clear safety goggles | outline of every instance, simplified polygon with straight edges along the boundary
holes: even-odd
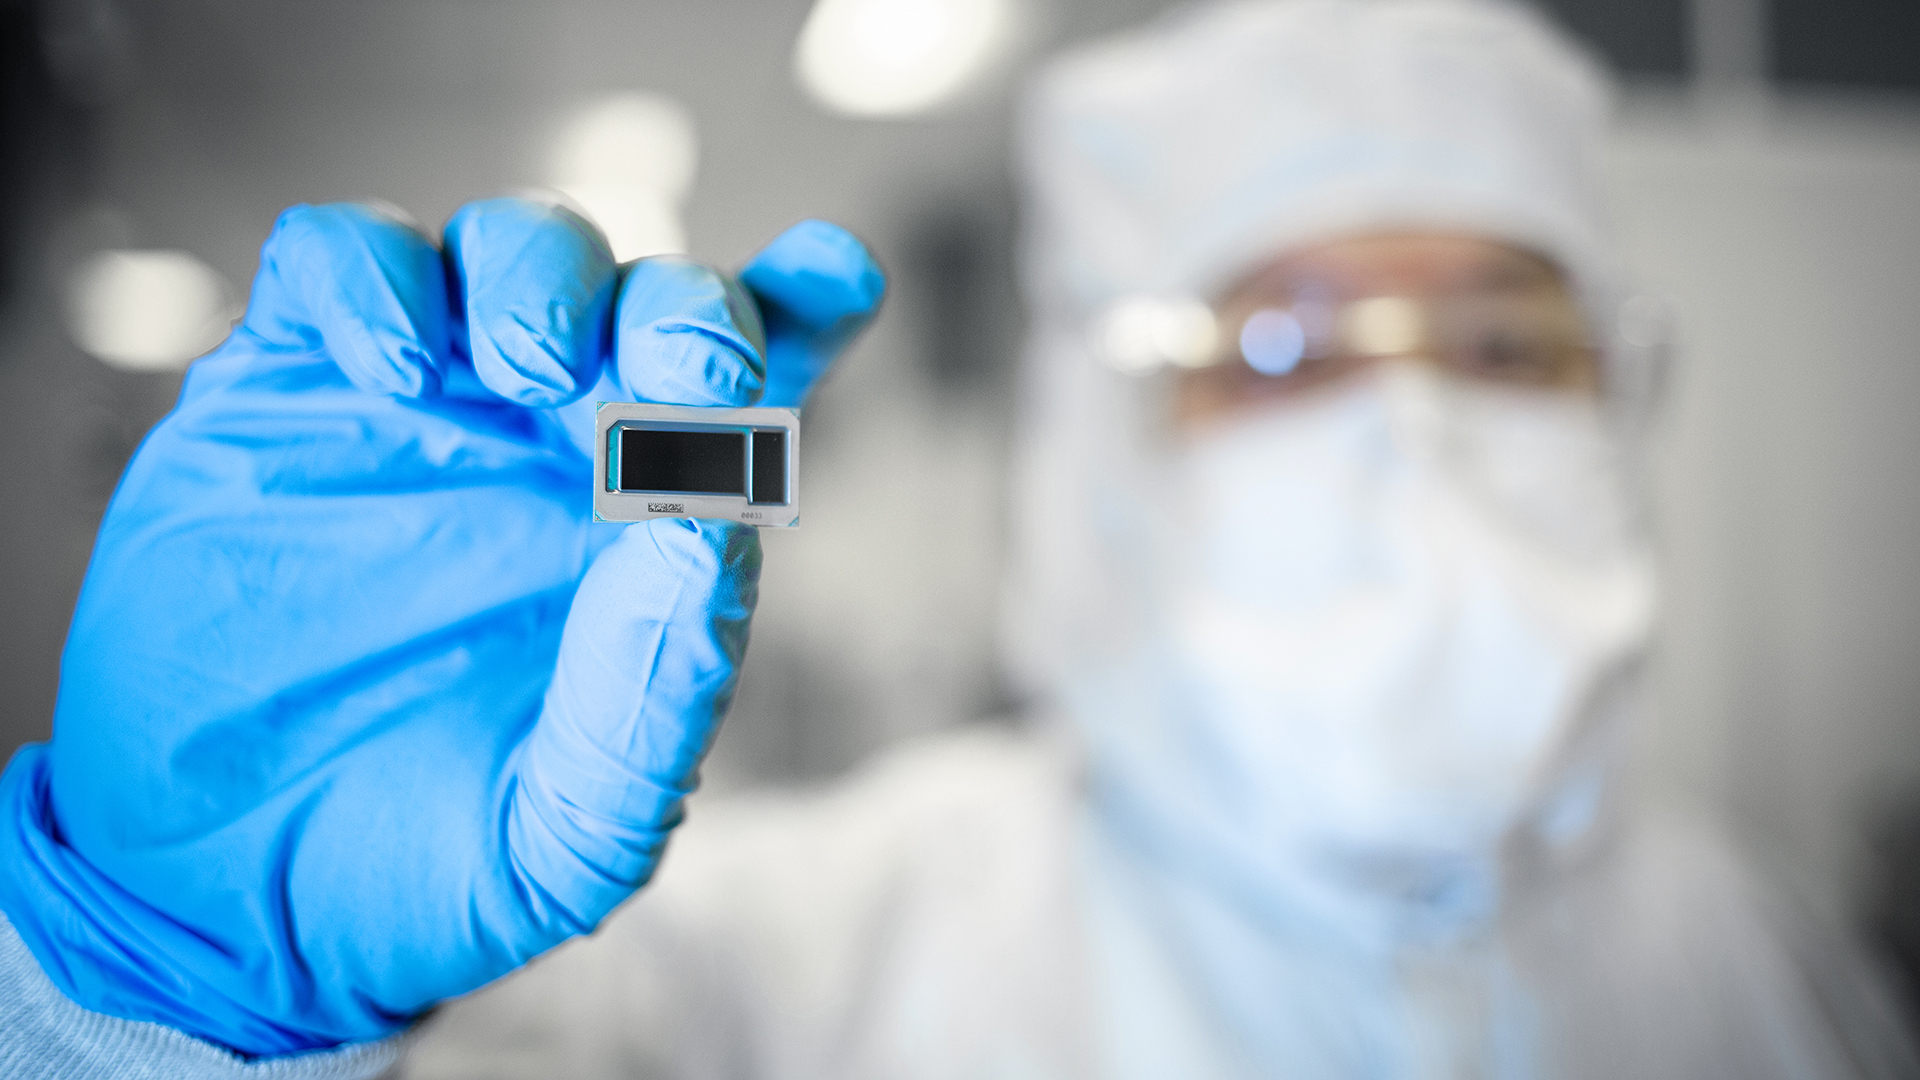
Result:
[[[1589,388],[1596,377],[1596,349],[1581,309],[1562,288],[1541,288],[1435,297],[1380,295],[1343,299],[1304,294],[1211,306],[1197,300],[1141,296],[1126,298],[1108,307],[1093,324],[1093,346],[1103,361],[1118,371],[1140,376],[1166,370],[1196,372],[1224,369],[1279,384],[1315,382],[1378,359],[1417,356],[1459,374],[1529,385]]]

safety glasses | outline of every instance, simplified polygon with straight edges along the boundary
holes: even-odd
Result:
[[[1550,388],[1589,389],[1597,383],[1597,352],[1580,309],[1563,288],[1553,285],[1429,297],[1387,295],[1341,298],[1304,289],[1290,294],[1245,296],[1212,307],[1197,301],[1134,297],[1112,305],[1094,324],[1094,347],[1104,361],[1119,371],[1140,375],[1168,369],[1258,383],[1263,390],[1318,383],[1386,357],[1420,358],[1462,376]]]

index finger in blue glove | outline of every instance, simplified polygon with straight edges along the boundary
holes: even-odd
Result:
[[[616,269],[609,247],[597,228],[562,206],[509,196],[466,204],[447,224],[444,243],[461,292],[474,370],[483,384],[502,397],[529,407],[553,408],[575,400],[595,384],[609,347]]]
[[[642,260],[625,269],[617,303],[615,353],[617,377],[622,389],[636,400],[690,406],[743,407],[759,401],[765,385],[761,324],[756,306],[742,290],[713,269],[684,258],[668,256]]]
[[[871,322],[881,303],[886,287],[885,276],[862,242],[845,228],[818,220],[806,220],[789,228],[765,247],[742,269],[739,279],[756,300],[766,324],[768,383],[762,405],[798,406],[848,343]]]
[[[342,203],[317,206],[299,204],[282,212],[264,247],[242,326],[270,346],[329,354],[353,384],[368,391],[411,397],[431,397],[440,393],[451,357],[451,316],[441,255],[425,235],[388,212],[363,204]]]

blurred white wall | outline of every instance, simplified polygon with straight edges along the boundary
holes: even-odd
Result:
[[[1678,347],[1657,460],[1671,611],[1659,667],[1659,713],[1644,746],[1649,783],[1657,792],[1723,813],[1770,869],[1820,912],[1839,918],[1865,870],[1864,828],[1892,804],[1911,798],[1920,775],[1920,109],[1908,103],[1800,95],[1770,99],[1631,99],[1609,165],[1625,260],[1645,288],[1670,300],[1678,315]]]

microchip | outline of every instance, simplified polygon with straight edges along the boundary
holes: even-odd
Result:
[[[797,483],[798,413],[788,408],[723,409],[641,404],[602,403],[597,407],[594,510],[597,521],[636,521],[659,517],[716,518],[777,527],[798,525]]]

